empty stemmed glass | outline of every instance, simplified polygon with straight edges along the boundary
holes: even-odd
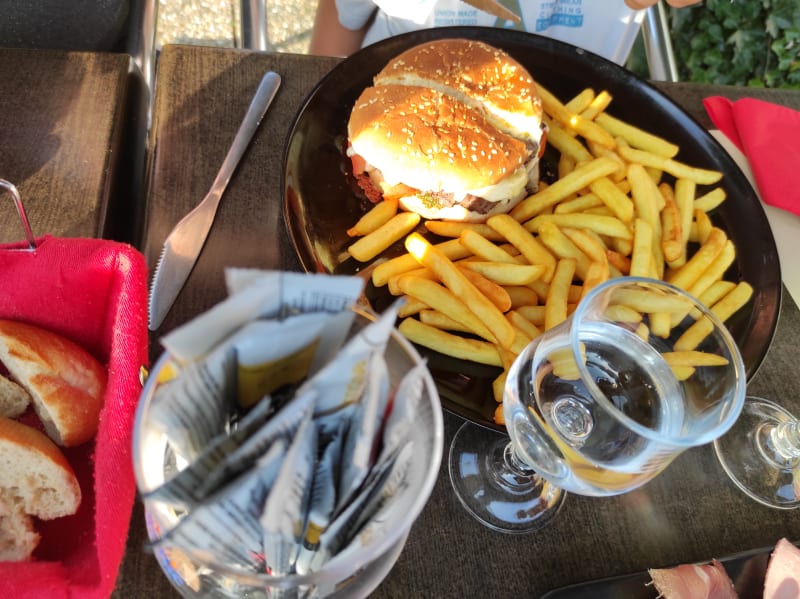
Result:
[[[784,408],[772,401],[754,396],[748,396],[739,419],[729,431],[714,442],[715,451],[720,462],[727,474],[740,489],[753,499],[770,507],[788,509],[800,507],[800,421]]]
[[[467,422],[454,437],[450,452],[450,476],[458,498],[472,515],[489,527],[502,532],[530,532],[550,522],[563,502],[562,490],[590,496],[606,496],[628,492],[651,480],[685,449],[712,442],[731,427],[743,408],[746,386],[743,360],[731,335],[723,323],[700,302],[677,287],[658,280],[620,276],[595,288],[582,300],[569,320],[543,333],[521,352],[508,372],[504,395],[504,414],[510,440]]]

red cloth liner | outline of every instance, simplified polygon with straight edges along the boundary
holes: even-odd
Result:
[[[705,109],[713,122],[746,156],[751,167],[761,197],[768,204],[800,215],[800,112],[786,107],[751,98],[745,98],[734,102],[726,98],[714,96],[704,99]]]
[[[31,562],[0,562],[0,597],[42,599],[79,598],[105,598],[112,594],[124,552],[136,490],[131,455],[131,443],[134,414],[140,392],[139,369],[148,360],[147,303],[147,268],[143,255],[129,245],[100,239],[68,239],[46,236],[38,240],[37,252],[16,251],[25,244],[0,245],[0,318],[21,320],[57,332],[83,346],[108,368],[108,384],[96,439],[64,452],[80,482],[83,498],[78,514],[46,522],[36,520],[35,524],[42,537]]]

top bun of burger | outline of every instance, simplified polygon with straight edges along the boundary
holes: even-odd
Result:
[[[478,41],[462,39],[445,39],[416,46],[397,56],[375,77],[373,87],[366,88],[353,107],[348,126],[349,154],[353,159],[354,173],[368,196],[376,201],[381,197],[396,197],[405,209],[421,214],[424,218],[482,222],[493,214],[508,212],[527,194],[536,190],[538,179],[538,160],[543,139],[542,110],[533,79],[521,65],[503,51]]]
[[[435,89],[483,113],[489,123],[501,131],[538,146],[542,132],[542,107],[533,78],[523,66],[505,52],[488,44],[468,39],[444,39],[416,46],[399,55],[382,69],[374,79],[374,85],[416,85]]]

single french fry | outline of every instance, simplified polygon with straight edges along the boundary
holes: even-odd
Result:
[[[418,317],[421,323],[449,332],[457,332],[471,334],[475,333],[460,322],[437,310],[431,309],[424,309],[419,312]]]
[[[398,318],[403,318],[415,315],[426,309],[429,309],[429,306],[420,300],[405,295],[404,302],[398,307]]]
[[[600,91],[596,95],[587,108],[580,112],[580,116],[588,120],[593,120],[607,108],[613,99],[610,93],[605,90]]]
[[[399,323],[398,330],[411,342],[448,356],[478,363],[501,367],[502,364],[495,345],[489,342],[465,337],[446,332],[421,322],[413,318],[406,318]]]
[[[731,291],[737,284],[731,281],[721,280],[715,282],[710,286],[701,294],[697,297],[705,306],[711,306],[715,304]]]
[[[504,390],[508,371],[504,369],[492,382],[492,391],[494,399],[499,405],[500,412],[502,415],[502,404],[504,396]]]
[[[387,222],[396,215],[398,208],[398,200],[394,198],[392,199],[385,199],[377,203],[357,221],[355,225],[346,231],[347,235],[351,237],[357,237],[366,235],[376,230]]]
[[[420,301],[430,308],[448,316],[459,323],[466,329],[488,341],[495,342],[496,338],[483,322],[475,315],[461,299],[450,290],[436,281],[409,275],[403,275],[398,280],[398,286],[405,294]]]
[[[557,174],[559,179],[565,178],[568,174],[574,170],[576,165],[576,161],[570,156],[568,154],[562,153],[559,158],[557,165]]]
[[[701,210],[694,210],[694,220],[690,229],[690,240],[702,244],[706,242],[711,232],[713,225],[710,218],[706,212]]]
[[[721,299],[710,307],[711,312],[715,314],[721,321],[725,321],[748,302],[752,296],[753,290],[747,282],[740,282],[727,294]],[[713,323],[707,317],[701,317],[685,331],[672,347],[676,351],[687,351],[696,349],[713,330]]]
[[[469,230],[479,234],[490,241],[498,241],[503,240],[501,236],[487,225],[483,223],[476,223],[449,221],[431,220],[426,220],[425,227],[432,233],[444,237],[455,238],[459,238],[464,230]]]
[[[674,192],[675,202],[680,215],[681,245],[681,254],[676,260],[668,262],[670,268],[676,268],[682,266],[685,262],[687,258],[687,246],[689,239],[694,213],[694,202],[696,191],[696,183],[687,179],[676,179],[674,186]]]
[[[720,187],[718,187],[695,199],[694,204],[694,208],[707,212],[711,211],[720,205],[726,198],[726,193],[724,189]]]
[[[600,234],[624,240],[632,240],[633,236],[631,229],[616,217],[604,216],[583,213],[581,214],[562,214],[540,215],[525,223],[523,227],[529,231],[538,233],[540,225],[544,222],[550,222],[562,228],[588,229]]]
[[[571,346],[566,346],[555,350],[549,353],[547,357],[549,363],[551,364],[553,375],[562,380],[580,380],[580,372],[574,356],[572,350]],[[584,360],[585,358],[585,347],[581,347],[584,351]]]
[[[585,88],[571,99],[565,103],[565,107],[573,113],[580,113],[587,109],[595,98],[596,96],[595,91],[590,88]]]
[[[636,218],[634,222],[634,230],[633,249],[631,254],[629,275],[640,277],[651,277],[655,274],[652,271],[652,264],[653,256],[652,252],[653,242],[653,229],[647,221],[641,218]]]
[[[512,264],[518,263],[513,256],[478,232],[471,229],[465,229],[461,234],[459,239],[463,246],[480,259],[485,261],[502,262]],[[502,239],[502,236],[487,226],[496,235]]]
[[[570,258],[576,261],[576,274],[581,280],[585,280],[591,261],[561,230],[558,226],[550,222],[544,222],[539,228],[539,239],[557,258]]]
[[[592,262],[603,262],[607,263],[606,249],[601,239],[595,234],[585,229],[577,229],[566,227],[561,229],[562,233],[568,237]]]
[[[568,314],[567,307],[569,289],[575,273],[575,262],[573,259],[565,258],[559,260],[556,267],[555,273],[551,282],[545,305],[545,330],[551,329],[566,320]]]
[[[687,380],[695,373],[696,369],[690,366],[686,366],[670,365],[672,371],[678,381],[683,381]]]
[[[372,277],[373,284],[377,287],[381,287],[387,284],[390,277],[412,270],[419,268],[419,263],[414,257],[409,254],[404,254],[377,265],[373,270]],[[451,239],[434,246],[451,260],[457,260],[467,257],[470,253],[457,239]]]
[[[713,227],[706,241],[691,258],[683,266],[669,274],[667,281],[678,287],[687,290],[698,280],[703,273],[721,252],[727,239],[725,233],[717,227]]]
[[[674,264],[684,255],[685,247],[682,240],[681,221],[681,215],[674,196],[674,192],[670,186],[666,184],[661,184],[659,188],[665,200],[665,205],[661,212],[661,244],[664,260],[669,264]]]
[[[627,257],[616,251],[612,250],[607,250],[606,253],[609,264],[615,268],[624,275],[629,275],[631,266],[631,260]]]
[[[504,288],[508,294],[511,300],[511,309],[515,309],[522,306],[534,306],[539,304],[539,295],[529,286],[504,286]]]
[[[671,324],[671,314],[667,312],[657,312],[650,315],[650,332],[656,336],[665,339],[669,337],[672,325]]]
[[[696,297],[700,297],[711,285],[720,280],[735,259],[735,248],[732,240],[726,240],[721,251],[695,282],[690,285],[687,291]]]
[[[586,146],[593,157],[607,157],[615,161],[618,165],[617,169],[612,174],[608,175],[615,183],[619,184],[625,182],[627,164],[619,155],[616,151],[596,143],[588,139]],[[624,189],[622,193],[626,193]]]
[[[511,308],[511,299],[508,293],[501,285],[482,274],[481,269],[477,268],[471,268],[466,263],[462,266],[459,264],[461,271],[470,282],[494,304],[501,312],[505,312]],[[507,265],[516,267],[517,265]]]
[[[494,423],[501,425],[505,425],[505,421],[503,405],[501,402],[496,408],[493,417]]]
[[[578,166],[567,176],[554,182],[546,188],[522,200],[511,212],[511,216],[519,222],[526,221],[582,189],[599,177],[609,175],[617,169],[618,165],[613,159],[606,157],[600,157]]]
[[[581,296],[581,299],[587,295],[593,288],[609,279],[610,275],[609,265],[607,261],[595,262],[590,263],[586,276],[584,279]]]
[[[621,304],[610,304],[605,311],[605,315],[609,320],[624,323],[633,323],[633,324],[642,322],[643,317],[641,312],[629,306]],[[648,338],[644,337],[645,341]]]
[[[698,184],[713,184],[719,182],[723,175],[720,171],[697,168],[650,152],[629,147],[618,146],[617,150],[621,157],[631,163],[636,163],[646,167],[651,167],[668,173],[677,178],[685,178],[694,181]]]
[[[542,330],[533,323],[518,312],[514,310],[511,310],[505,315],[515,328],[524,332],[530,339],[534,339],[542,333]]]
[[[460,267],[479,273],[489,280],[498,285],[527,285],[541,278],[546,270],[546,266],[539,264],[509,264],[500,262],[470,261],[459,262]],[[510,298],[508,301],[510,308]]]
[[[420,223],[420,214],[408,212],[403,212],[396,215],[372,232],[360,238],[348,247],[349,254],[359,262],[367,262],[375,257],[394,243],[401,239],[414,229]]]
[[[614,137],[621,137],[627,141],[633,147],[648,151],[666,158],[673,158],[679,152],[679,147],[655,135],[649,133],[633,125],[627,123],[606,113],[601,113],[595,118],[595,122],[599,124]]]
[[[475,287],[463,274],[453,262],[420,235],[412,232],[405,240],[406,249],[422,264],[437,274],[444,285],[465,303],[468,307],[486,326],[492,333],[501,346],[507,348],[513,344],[515,331],[494,304],[479,291]]]
[[[707,352],[692,350],[665,352],[661,354],[669,366],[692,367],[715,366],[723,366],[729,364],[729,360],[723,356]]]
[[[691,300],[682,296],[674,295],[669,295],[646,289],[620,288],[613,293],[612,304],[621,304],[642,313],[646,313],[651,314],[661,312],[685,312],[692,308]]]
[[[593,159],[593,155],[589,151],[583,144],[560,125],[553,123],[550,127],[547,134],[547,144],[557,149],[562,156],[568,156],[572,158],[575,163],[587,162]]]
[[[615,147],[614,138],[606,130],[599,126],[593,121],[587,119],[571,111],[552,93],[537,82],[537,91],[542,101],[542,105],[545,112],[551,116],[554,120],[559,121],[566,129],[574,131],[587,139],[591,139],[611,148]]]
[[[554,206],[553,214],[561,214],[581,212],[604,205],[600,197],[593,193],[579,195],[572,199],[563,201]]]
[[[632,221],[634,212],[634,204],[631,199],[620,190],[619,187],[606,177],[601,177],[590,183],[589,187],[612,212],[612,213],[624,223],[629,223]]]
[[[422,267],[399,274],[392,277],[387,281],[387,289],[391,295],[398,296],[405,294],[400,288],[399,282],[402,277],[408,275],[425,278],[431,280],[436,280],[436,275],[427,269],[427,268]]]
[[[535,306],[521,306],[515,310],[530,322],[539,327],[543,327],[545,323],[545,315],[546,309],[545,305],[539,305]]]
[[[554,256],[521,225],[511,216],[504,214],[489,217],[487,224],[502,235],[509,242],[516,247],[529,263],[533,265],[539,264],[544,266],[545,270],[540,278],[545,282],[549,282],[555,270],[556,260]]]

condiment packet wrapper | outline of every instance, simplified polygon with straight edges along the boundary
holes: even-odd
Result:
[[[264,318],[279,319],[292,314],[315,312],[341,313],[356,302],[363,288],[363,280],[355,277],[295,273],[289,272],[263,271],[258,274],[252,272],[246,275],[248,279],[237,292],[191,321],[175,329],[161,339],[162,344],[176,360],[184,362],[196,359],[209,352],[216,346],[247,323]]]

